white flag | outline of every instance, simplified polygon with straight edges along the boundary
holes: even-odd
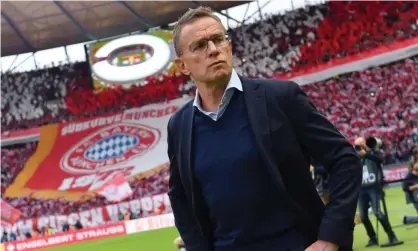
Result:
[[[103,196],[108,200],[114,202],[118,202],[123,200],[129,197],[133,194],[133,192],[129,184],[125,178],[122,174],[117,174],[115,177],[98,189],[97,188],[96,193]]]

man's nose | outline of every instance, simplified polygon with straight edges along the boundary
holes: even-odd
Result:
[[[208,41],[208,46],[207,50],[209,51],[207,51],[209,56],[215,56],[219,54],[218,48],[216,46],[212,41]]]

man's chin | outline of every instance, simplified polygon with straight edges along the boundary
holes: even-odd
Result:
[[[221,69],[223,70],[219,70],[215,73],[214,73],[212,77],[209,81],[210,82],[216,84],[225,84],[223,83],[228,82],[232,73],[232,69],[231,71],[227,71],[226,69]]]

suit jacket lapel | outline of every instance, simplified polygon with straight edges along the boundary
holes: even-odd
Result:
[[[249,120],[259,152],[266,164],[268,169],[280,191],[286,191],[278,166],[281,163],[277,163],[281,156],[276,156],[277,158],[273,155],[273,146],[272,141],[270,124],[267,107],[267,97],[265,88],[257,82],[244,77],[240,77],[242,82],[245,101]]]
[[[243,86],[243,92],[249,119],[256,140],[258,145],[262,145],[270,150],[272,146],[272,142],[269,136],[270,129],[268,121],[268,116],[266,102],[266,98],[265,89],[260,85],[250,80],[245,78],[241,78]]]
[[[179,130],[184,130],[185,133],[183,134],[182,141],[183,146],[181,154],[182,158],[181,165],[182,170],[183,168],[184,176],[188,181],[188,187],[185,188],[185,190],[190,192],[189,195],[191,199],[191,203],[199,223],[200,229],[209,239],[212,238],[212,230],[210,220],[208,216],[208,209],[204,203],[202,195],[200,186],[196,185],[196,181],[194,175],[194,169],[193,162],[194,164],[193,153],[193,128],[195,109],[190,102],[188,109],[183,115],[183,123],[184,127]]]

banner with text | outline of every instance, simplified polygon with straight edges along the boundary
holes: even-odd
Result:
[[[126,231],[125,224],[121,222],[117,223],[100,226],[94,228],[84,229],[78,231],[66,232],[56,234],[49,236],[42,236],[37,238],[33,238],[22,240],[12,242],[4,243],[4,249],[7,251],[33,251],[71,244],[100,239],[119,236],[126,235]]]
[[[125,235],[171,227],[175,227],[174,220],[174,215],[171,213],[143,218],[93,227],[79,230],[54,234],[50,236],[44,236],[5,243],[0,246],[0,250],[15,251],[28,251],[41,250],[53,247],[84,242],[86,241],[102,239],[112,237]]]
[[[6,190],[5,196],[12,197],[29,196],[39,196],[52,199],[63,198],[70,200],[79,200],[84,195],[88,195],[108,182],[116,175],[120,173],[127,178],[135,176],[137,177],[151,173],[168,163],[167,150],[167,123],[172,114],[189,99],[182,98],[165,103],[147,105],[143,107],[126,110],[115,114],[91,118],[69,123],[62,123],[42,127],[38,148],[35,153],[27,162],[24,168],[19,174],[12,185]]]
[[[54,215],[44,216],[17,221],[14,225],[6,226],[3,229],[13,228],[18,230],[19,233],[23,233],[30,232],[35,229],[41,229],[44,227],[50,226],[55,229],[61,229],[64,223],[68,223],[69,225],[73,225],[78,221],[80,221],[84,227],[94,227],[109,223],[110,222],[115,222],[119,221],[119,215],[128,212],[132,212],[136,214],[142,212],[141,216],[146,217],[150,215],[154,215],[155,211],[164,205],[165,209],[162,213],[171,212],[171,208],[168,195],[166,194],[160,194],[149,197],[142,197],[142,198],[94,208],[82,211],[64,215]]]

